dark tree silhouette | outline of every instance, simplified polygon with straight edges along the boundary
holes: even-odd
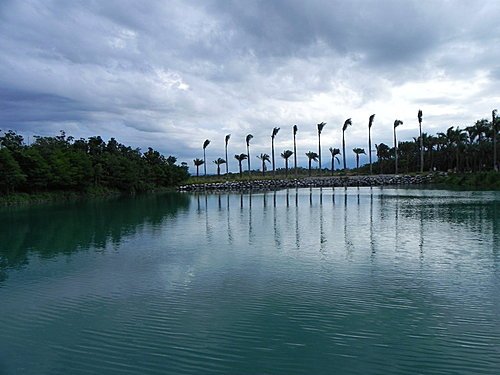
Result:
[[[419,127],[419,131],[420,151],[420,173],[423,173],[424,165],[424,150],[422,132],[422,119],[423,115],[422,110],[419,109],[417,116],[418,117]]]
[[[274,140],[280,129],[279,127],[274,127],[272,133],[271,137],[272,143],[272,162],[273,176],[275,176],[275,159],[274,144]]]
[[[332,176],[334,173],[334,160],[338,160],[337,161],[340,165],[339,157],[338,159],[337,155],[340,155],[340,149],[330,147],[329,150],[331,154],[331,170]]]
[[[210,140],[206,139],[203,144],[204,164],[204,175],[206,176],[207,173],[206,168],[206,147],[210,144]]]
[[[356,168],[359,169],[359,158],[360,154],[366,154],[364,149],[362,148],[354,148],[353,151],[356,155]]]
[[[325,122],[320,122],[322,123],[317,124],[318,136],[318,150],[319,168],[319,172],[321,175],[321,170],[322,166],[321,161],[321,134],[323,129],[326,124]]]
[[[196,167],[196,174],[198,178],[199,176],[199,167],[204,164],[204,160],[196,158],[196,159],[193,160],[193,162]]]
[[[262,173],[263,177],[265,175],[266,167],[265,163],[268,162],[270,162],[270,157],[269,155],[265,153],[262,153],[256,157],[261,160],[262,164]]]
[[[249,148],[250,142],[253,137],[253,135],[252,134],[248,134],[246,137],[247,155],[248,169],[248,173],[249,179],[251,176],[251,170],[250,155]]]
[[[285,160],[285,165],[286,177],[288,177],[288,160],[293,154],[294,153],[290,150],[286,150],[281,153],[281,157]]]
[[[242,153],[240,154],[238,154],[234,155],[235,159],[238,161],[239,165],[239,171],[240,179],[242,176],[242,162],[249,157],[247,156],[249,155]]]
[[[220,165],[224,164],[228,164],[225,162],[227,161],[221,158],[216,159],[218,160],[213,161],[217,166],[217,176],[220,176]]]
[[[394,145],[395,163],[395,174],[398,174],[398,152],[396,134],[396,129],[398,126],[403,124],[404,123],[400,120],[396,119],[394,122]]]
[[[226,176],[228,173],[228,143],[230,139],[231,135],[232,134],[229,134],[225,136],[225,151],[226,169]]]
[[[297,158],[296,141],[296,135],[298,130],[298,126],[297,125],[293,125],[293,134],[294,152],[294,166],[295,174],[296,176],[298,172],[297,165]]]
[[[346,169],[346,161],[345,142],[345,132],[348,127],[352,125],[352,121],[351,118],[347,118],[349,119],[345,120],[342,130],[342,143],[343,151],[342,149],[343,155],[343,162],[344,172]]]
[[[370,175],[373,174],[372,165],[372,157],[371,138],[371,127],[372,127],[375,116],[375,114],[373,114],[369,117],[368,132],[368,149],[369,159],[370,171]]]
[[[306,155],[308,158],[308,164],[309,176],[311,176],[311,167],[312,161],[318,161],[318,154],[314,152],[310,151],[306,153]]]

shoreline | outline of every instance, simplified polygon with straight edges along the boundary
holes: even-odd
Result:
[[[186,185],[179,186],[177,190],[181,192],[216,191],[243,191],[254,190],[259,191],[289,188],[320,187],[345,187],[378,186],[417,185],[425,185],[431,183],[435,176],[432,174],[425,175],[374,175],[366,176],[362,175],[352,176],[330,176],[283,179],[263,179],[206,183]]]

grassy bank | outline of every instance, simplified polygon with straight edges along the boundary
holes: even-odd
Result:
[[[433,182],[434,184],[460,187],[472,189],[485,189],[500,190],[500,172],[490,171],[485,172],[465,173],[449,173],[446,175],[441,175],[434,177]]]

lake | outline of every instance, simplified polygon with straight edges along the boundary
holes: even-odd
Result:
[[[376,187],[304,189],[238,194],[167,194],[0,210],[0,374],[402,374],[498,374],[500,370],[500,192],[471,192]]]

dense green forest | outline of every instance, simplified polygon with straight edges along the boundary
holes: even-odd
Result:
[[[31,145],[25,144],[23,137],[10,130],[0,135],[0,194],[7,194],[15,192],[35,193],[51,191],[67,191],[86,192],[90,190],[112,190],[130,193],[147,191],[176,185],[188,178],[187,166],[176,165],[176,158],[172,156],[166,157],[151,148],[144,152],[119,143],[112,137],[107,143],[99,136],[75,139],[61,131],[60,135],[52,137],[37,136]]]

